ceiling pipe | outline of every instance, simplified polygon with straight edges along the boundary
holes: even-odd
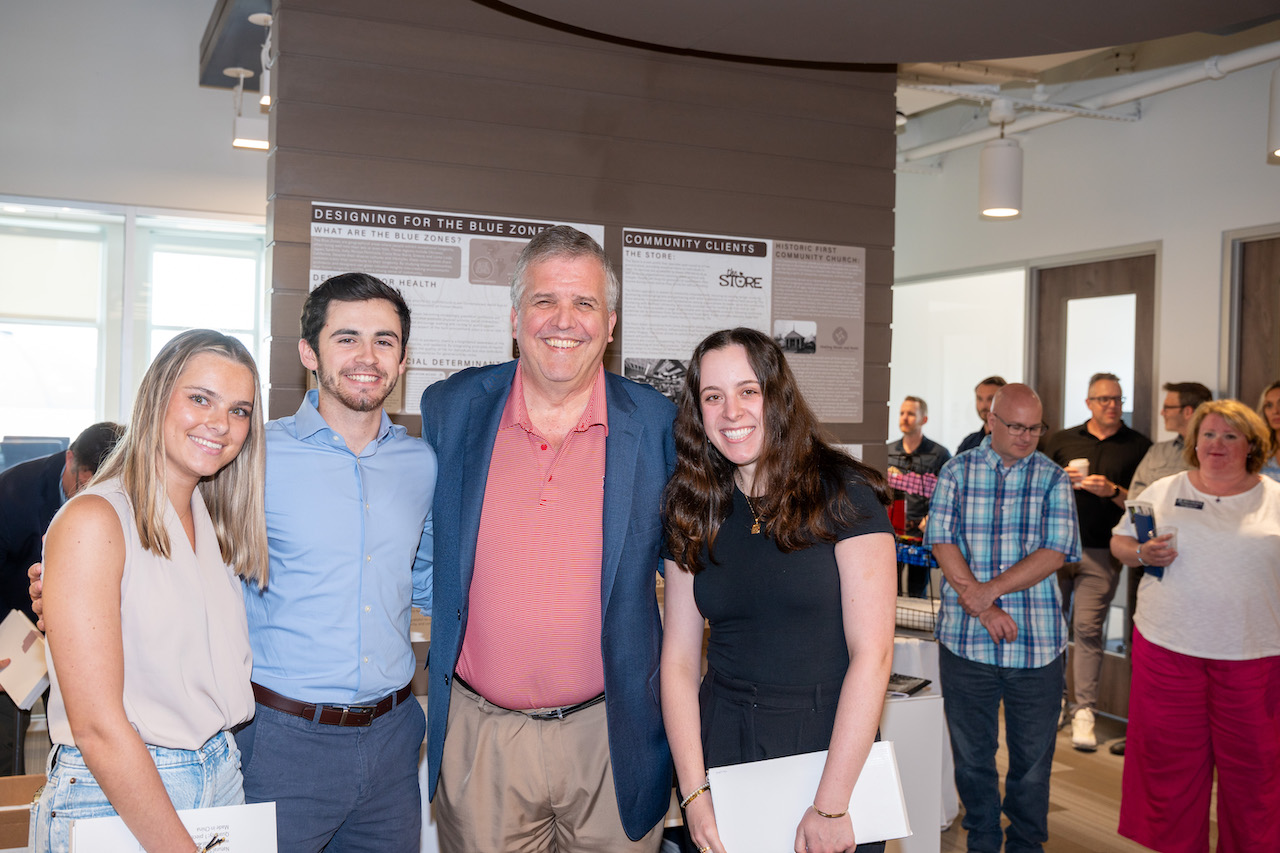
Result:
[[[1216,56],[1177,71],[1079,102],[1078,106],[1092,110],[1103,110],[1210,79],[1220,79],[1228,74],[1280,58],[1280,42],[1272,42],[1224,56]],[[1000,129],[991,128],[965,134],[948,139],[904,150],[898,153],[898,162],[904,163],[935,156],[962,148],[984,143],[1000,136]],[[1072,118],[1072,115],[1042,112],[1009,123],[1004,129],[1005,134],[1024,132]]]

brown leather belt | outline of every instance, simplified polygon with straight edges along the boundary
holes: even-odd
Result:
[[[393,694],[389,694],[375,703],[360,705],[321,705],[304,703],[281,695],[256,683],[251,683],[253,694],[258,703],[281,712],[323,724],[347,727],[368,727],[373,721],[402,703],[411,696],[411,685],[407,685]]]

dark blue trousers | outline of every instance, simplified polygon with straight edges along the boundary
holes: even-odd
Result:
[[[1033,669],[998,667],[963,659],[939,644],[940,677],[955,766],[955,782],[966,813],[962,821],[970,853],[1000,853],[1002,844],[1001,811],[1010,818],[1004,849],[1007,853],[1039,852],[1048,837],[1047,815],[1049,804],[1050,773],[1054,753],[1064,674],[1064,655],[1045,666]],[[1000,703],[1004,703],[1005,736],[1009,764],[1002,804],[996,760]]]
[[[425,734],[425,716],[414,696],[364,728],[323,725],[258,704],[251,724],[235,734],[241,752],[246,802],[276,802],[278,847],[281,853],[418,853],[420,845],[421,805],[417,773],[420,748]]]

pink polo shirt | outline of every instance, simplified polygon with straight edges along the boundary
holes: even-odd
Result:
[[[608,426],[604,370],[599,371],[585,412],[557,450],[540,436],[530,421],[524,398],[521,369],[517,369],[495,439],[479,529],[466,630],[456,671],[470,686],[495,705],[517,710],[558,707],[588,700],[604,691],[601,645],[601,585],[603,490]]]

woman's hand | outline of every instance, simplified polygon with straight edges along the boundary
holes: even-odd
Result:
[[[1145,564],[1150,566],[1167,567],[1175,560],[1178,554],[1171,541],[1174,534],[1168,533],[1142,543],[1137,553]]]
[[[798,827],[794,849],[795,853],[842,853],[853,850],[857,846],[851,820],[847,813],[838,818],[828,818],[820,815],[811,806],[806,811]]]
[[[37,617],[37,627],[42,633],[45,629],[43,618],[43,601],[42,597],[43,589],[43,564],[38,562],[29,567],[28,571],[29,585],[29,595],[32,601],[33,611]]]
[[[726,853],[718,834],[711,795],[709,791],[698,796],[685,809],[685,822],[694,843],[701,853]]]

